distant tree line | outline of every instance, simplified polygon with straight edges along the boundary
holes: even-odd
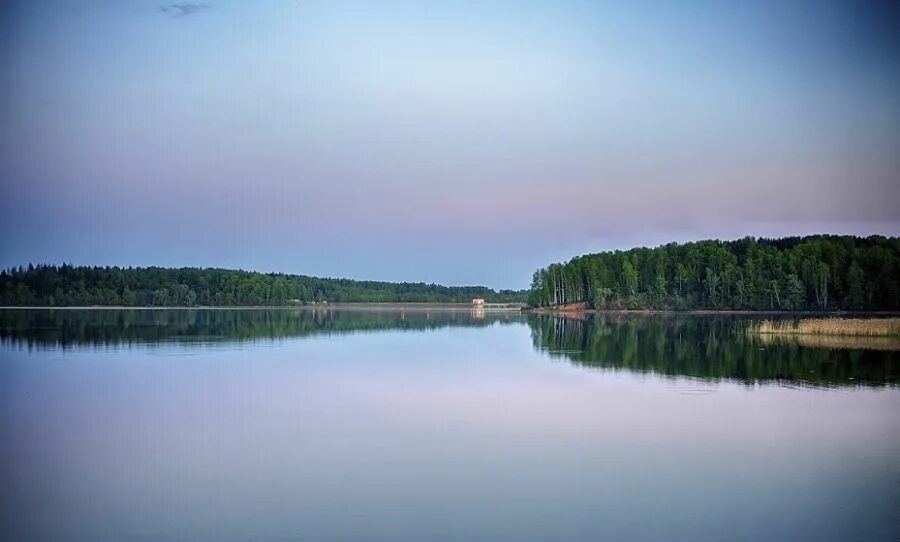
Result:
[[[527,291],[495,290],[480,286],[451,287],[424,283],[398,283],[310,277],[306,276],[221,269],[140,267],[96,267],[66,265],[42,265],[14,268],[0,272],[0,304],[7,306],[216,306],[297,305],[328,302],[430,302],[436,303],[470,302],[473,297],[480,296],[489,302],[525,302]]]
[[[828,310],[900,310],[900,238],[818,235],[777,239],[746,238],[728,242],[713,240],[681,244],[673,243],[655,248],[639,248],[579,256],[564,264],[553,264],[534,273],[528,304],[541,307],[580,303],[598,309],[675,309]]]

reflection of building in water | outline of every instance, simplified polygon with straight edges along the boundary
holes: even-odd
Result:
[[[485,303],[485,302],[484,298],[480,297],[474,297],[472,300],[472,305],[477,308],[479,307],[483,307]]]

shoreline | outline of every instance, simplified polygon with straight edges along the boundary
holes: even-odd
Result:
[[[581,316],[586,315],[609,314],[621,315],[626,314],[649,315],[743,315],[751,316],[756,315],[764,316],[768,315],[821,316],[900,316],[900,311],[798,311],[776,310],[748,310],[726,309],[719,310],[709,309],[697,309],[680,311],[676,310],[650,309],[577,309],[525,308],[523,312],[546,315],[563,316]]]
[[[366,310],[381,309],[386,310],[453,311],[524,312],[524,307],[513,304],[506,306],[502,304],[492,304],[486,307],[478,307],[468,303],[386,302],[375,302],[371,303],[360,302],[356,303],[329,303],[302,305],[258,305],[236,306],[134,306],[115,305],[103,306],[99,305],[83,306],[0,306],[0,310],[138,310],[147,311],[170,310],[326,310],[330,309],[351,310]]]
[[[812,311],[700,309],[679,311],[675,310],[649,309],[573,309],[531,308],[517,304],[490,304],[486,307],[473,306],[469,303],[388,302],[348,302],[299,305],[195,306],[130,306],[118,305],[102,306],[98,305],[86,306],[0,306],[0,310],[138,310],[147,311],[170,310],[326,310],[330,309],[351,310],[371,310],[376,309],[391,310],[454,311],[519,312],[526,314],[577,317],[605,314],[616,315],[659,315],[666,316],[689,315],[701,316],[708,315],[731,315],[764,316],[768,315],[787,316],[900,316],[900,311]]]

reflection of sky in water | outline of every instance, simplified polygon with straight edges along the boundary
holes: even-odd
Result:
[[[691,539],[720,537],[842,539],[887,538],[897,534],[900,392],[895,389],[795,389],[585,369],[551,360],[533,348],[527,325],[446,329],[423,333],[389,332],[328,336],[211,349],[172,344],[151,350],[33,351],[3,348],[0,368],[5,534],[17,539],[83,539],[125,538],[234,540],[291,538],[476,539]]]

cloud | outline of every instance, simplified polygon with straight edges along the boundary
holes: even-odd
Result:
[[[173,16],[174,17],[185,17],[209,8],[208,4],[198,3],[180,3],[176,4],[171,4],[160,7],[160,10]]]

